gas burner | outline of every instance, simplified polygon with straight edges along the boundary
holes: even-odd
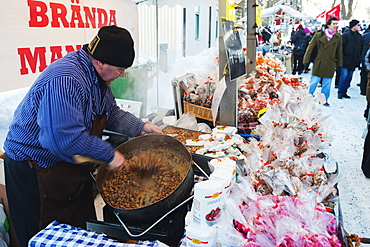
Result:
[[[126,225],[126,226],[130,233],[128,233],[115,214],[115,213],[111,207],[105,206],[103,210],[104,221],[87,221],[87,230],[88,230],[104,234],[108,237],[123,242],[126,240],[150,240],[148,241],[158,240],[170,246],[177,246],[183,236],[185,224],[185,217],[188,211],[190,210],[191,202],[190,202],[180,207],[159,222],[143,235],[136,237],[133,236],[139,235],[148,229],[154,223],[149,223],[138,225],[132,224]],[[124,222],[124,218],[120,220]]]

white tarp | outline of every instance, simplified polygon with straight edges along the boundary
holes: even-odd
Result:
[[[299,19],[313,19],[313,17],[308,16],[304,15],[298,11],[288,6],[284,5],[275,5],[275,6],[262,10],[261,14],[262,18],[263,18],[275,15],[278,11],[282,10],[286,15]]]
[[[140,4],[142,3],[154,5],[158,4],[159,7],[166,6],[172,7],[176,5],[179,5],[183,7],[192,6],[198,6],[203,5],[212,6],[218,4],[218,0],[131,0],[136,2],[136,4]]]

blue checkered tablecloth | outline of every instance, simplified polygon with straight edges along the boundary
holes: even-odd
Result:
[[[121,243],[105,237],[101,234],[89,231],[66,224],[62,224],[56,221],[52,221],[47,227],[43,229],[30,239],[28,246],[31,247],[71,247],[86,246],[109,247],[157,247],[164,245],[158,241],[141,241],[137,244],[133,244]],[[207,178],[203,176],[195,174],[194,179],[195,183],[206,180]],[[184,239],[185,235],[184,235],[180,246],[186,246]],[[193,189],[191,193],[193,195]]]
[[[79,247],[87,246],[102,247],[156,247],[160,244],[156,241],[141,241],[136,244],[132,244],[122,243],[106,238],[99,234],[79,228],[71,226],[67,224],[62,224],[56,221],[52,221],[49,225],[34,236],[30,240],[28,244],[29,247]]]
[[[185,237],[186,239],[186,232],[184,229],[184,235],[181,240],[179,245],[177,246],[180,247],[187,247],[186,241]]]
[[[207,178],[206,177],[202,175],[194,174],[194,184],[198,182],[204,181],[209,179]],[[191,191],[191,195],[195,194],[194,193],[194,186]]]

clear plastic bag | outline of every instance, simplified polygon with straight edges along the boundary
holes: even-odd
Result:
[[[190,112],[183,114],[176,122],[174,125],[176,127],[182,128],[190,130],[198,131],[198,127],[197,122],[195,115],[191,112]]]

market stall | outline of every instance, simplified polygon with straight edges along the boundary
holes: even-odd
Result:
[[[339,195],[336,185],[337,166],[326,153],[330,139],[326,131],[326,120],[316,111],[313,100],[307,93],[305,81],[286,75],[287,70],[281,60],[270,54],[264,57],[258,54],[256,62],[256,71],[243,77],[241,72],[234,78],[237,83],[237,102],[233,102],[237,110],[237,126],[222,126],[218,124],[217,111],[212,111],[218,82],[212,71],[207,77],[199,77],[190,73],[173,80],[176,114],[180,119],[187,113],[208,122],[212,127],[209,132],[204,133],[179,126],[167,126],[162,136],[151,135],[132,139],[116,148],[124,154],[133,167],[132,173],[125,171],[114,174],[101,174],[104,170],[99,168],[95,177],[98,190],[105,202],[103,221],[87,221],[87,231],[54,221],[31,239],[30,246],[38,246],[69,243],[73,245],[126,246],[158,246],[161,242],[170,246],[255,246],[301,246],[320,242],[324,246],[341,246],[344,242],[340,219]],[[245,57],[242,53],[228,50],[237,57]],[[146,169],[144,175],[141,169],[134,168],[138,164]]]
[[[273,246],[284,246],[293,242],[298,246],[309,245],[315,242],[324,244],[321,246],[342,246],[344,239],[340,219],[339,195],[336,186],[337,165],[327,154],[330,140],[325,128],[326,120],[316,110],[311,96],[307,94],[305,82],[297,78],[284,75],[284,67],[277,58],[270,56],[264,57],[258,56],[256,74],[247,77],[239,83],[239,117],[238,136],[235,129],[220,126],[214,129],[210,137],[201,134],[198,139],[186,141],[186,145],[200,147],[195,153],[212,157],[221,162],[216,167],[228,167],[228,160],[244,160],[244,164],[236,166],[237,174],[248,181],[238,181],[230,192],[219,193],[227,196],[223,203],[215,202],[218,206],[213,210],[206,209],[200,217],[196,209],[192,209],[193,216],[189,219],[189,235],[187,241],[198,240],[202,242],[227,243],[252,243],[256,246],[269,246],[268,239]],[[326,218],[323,229],[300,229],[301,225],[309,226],[315,224],[312,219]],[[214,229],[198,219],[203,218],[212,211],[212,220],[218,220]],[[260,139],[249,138],[247,143],[240,142],[240,133],[247,134],[256,134]],[[224,177],[220,180],[229,185],[231,180]],[[215,186],[213,191],[208,193],[213,194],[221,188]],[[229,228],[228,234],[217,234],[218,229],[223,233]],[[223,174],[228,174],[224,169]],[[206,203],[202,200],[199,204]],[[306,212],[307,218],[303,217]]]
[[[184,155],[191,154],[191,159],[186,158],[186,167],[190,164],[195,174],[187,172],[194,184],[175,205],[170,206],[168,213],[162,211],[157,218],[140,223],[126,217],[118,218],[122,210],[118,205],[105,209],[104,222],[95,221],[87,222],[89,232],[103,233],[111,238],[118,239],[142,240],[138,244],[145,246],[156,246],[161,242],[171,246],[214,246],[218,244],[222,246],[300,246],[318,244],[322,246],[343,246],[346,242],[341,223],[340,199],[336,184],[339,171],[335,161],[327,154],[330,147],[330,137],[327,132],[327,119],[318,112],[312,98],[307,92],[305,82],[285,74],[285,69],[280,60],[270,55],[264,57],[260,55],[257,59],[256,73],[240,78],[238,90],[239,126],[216,126],[207,133],[171,126],[164,127],[164,138],[172,143],[165,145],[164,149],[178,147],[169,153],[176,158],[180,152]],[[57,231],[64,228],[64,233],[77,230],[54,223],[33,238],[34,247],[44,238],[47,231]],[[136,246],[118,242],[108,243],[115,246]],[[186,83],[197,83],[191,80]],[[158,220],[154,227],[150,226]]]
[[[308,15],[305,15],[298,11],[294,9],[289,6],[279,4],[281,5],[275,5],[272,7],[264,9],[261,13],[261,17],[264,18],[271,16],[277,15],[279,13],[283,12],[286,13],[284,14],[293,18],[300,19],[308,20],[310,19],[314,19],[314,18]]]

